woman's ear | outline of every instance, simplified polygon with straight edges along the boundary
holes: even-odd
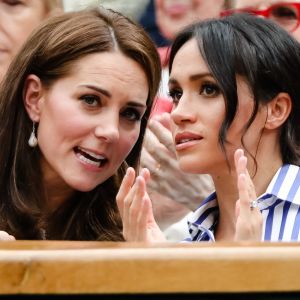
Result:
[[[267,104],[267,119],[265,124],[265,128],[268,129],[274,129],[278,128],[286,121],[290,114],[292,107],[292,101],[289,94],[285,93],[282,92],[277,95],[272,101]]]
[[[31,74],[26,78],[23,93],[23,97],[24,105],[29,116],[31,120],[35,122],[39,122],[41,111],[43,99],[43,87],[41,81],[39,77],[33,74]]]

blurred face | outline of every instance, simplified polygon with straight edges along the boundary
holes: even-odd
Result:
[[[225,158],[218,141],[218,137],[221,125],[225,117],[225,105],[223,96],[217,83],[212,76],[199,52],[196,41],[192,39],[185,44],[177,53],[174,60],[169,82],[170,94],[174,102],[174,106],[171,115],[174,124],[172,130],[178,160],[181,170],[192,173],[207,173],[213,175],[220,174],[220,170],[228,171]],[[245,82],[241,79],[237,78],[239,104],[236,116],[228,132],[226,148],[230,163],[233,167],[233,153],[241,144],[241,139],[244,126],[249,119],[253,108],[253,99],[249,91]],[[255,153],[266,117],[266,110],[260,109],[253,123],[247,132],[244,138],[245,146],[251,153]]]
[[[273,9],[268,12],[268,17],[277,23],[289,32],[300,42],[300,30],[299,23],[300,13],[300,9],[293,5],[293,3],[300,4],[300,0],[296,1],[278,0],[236,0],[235,8],[239,9],[246,8],[251,8],[259,10],[265,10],[275,5]],[[280,6],[276,5],[280,4]]]
[[[184,27],[188,25],[197,20],[201,20],[205,19],[219,16],[224,4],[224,0],[159,0],[155,0],[155,7],[156,21],[159,28],[163,35],[169,40],[173,40],[178,32]]]
[[[0,79],[1,81],[11,61],[33,29],[45,18],[47,14],[44,1],[38,0],[0,0]]]
[[[106,52],[89,55],[81,59],[68,77],[60,79],[48,90],[42,90],[43,94],[38,103],[38,116],[30,115],[32,119],[38,121],[38,144],[42,154],[42,167],[46,183],[54,181],[69,186],[74,190],[89,191],[113,175],[130,152],[138,139],[140,131],[141,119],[146,109],[146,103],[148,95],[148,85],[146,76],[142,68],[133,60],[118,52]]]

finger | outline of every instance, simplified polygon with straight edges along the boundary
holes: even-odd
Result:
[[[237,220],[240,214],[240,200],[237,200],[236,203],[235,210],[235,214],[236,220]]]
[[[237,149],[239,150],[236,150],[234,157],[236,171],[237,177],[240,174],[244,173],[245,175],[247,164],[247,160],[242,149]],[[246,158],[246,162],[245,160]]]
[[[123,179],[118,192],[116,198],[117,205],[122,219],[123,219],[124,211],[124,205],[125,199],[129,192],[134,182],[135,176],[135,171],[133,168],[129,167],[127,170],[125,175]]]
[[[141,170],[141,174],[140,174],[144,179],[146,183],[150,180],[150,172],[148,168],[144,168]]]
[[[158,158],[154,158],[147,150],[148,149],[143,148],[142,153],[143,151],[143,155],[141,159],[141,167],[146,168],[148,169],[151,174],[160,173],[158,172],[162,171],[162,168],[166,169],[166,166],[163,166],[164,159],[160,162]]]
[[[161,149],[161,147],[157,147],[154,142],[151,146],[145,147],[143,149],[143,157],[142,166],[148,168],[151,174],[155,173],[159,173],[159,174],[164,170],[168,170],[166,171],[170,174],[176,174],[181,171],[179,170],[177,158],[173,156],[173,154],[163,146],[164,148],[165,149]]]
[[[241,156],[244,156],[244,152],[243,149],[237,149],[234,154],[234,160],[236,169],[237,169],[238,161]]]
[[[148,232],[147,227],[148,221],[152,218],[154,218],[153,215],[151,200],[150,201],[149,197],[144,197],[142,200],[142,204],[140,214],[139,213],[138,226],[137,237],[139,241],[147,241],[147,236]]]
[[[165,145],[161,143],[156,135],[149,129],[151,128],[147,128],[144,139],[143,145],[143,149],[147,150],[152,159],[157,162],[160,156],[157,154],[161,154],[165,156],[170,156],[170,152]]]
[[[145,195],[145,181],[143,177],[139,175],[136,179],[135,186],[135,194],[133,198],[133,200],[130,207],[128,219],[129,221],[127,225],[127,232],[130,232],[131,238],[132,241],[137,240],[137,234],[139,227],[139,217],[142,206],[142,200]]]
[[[132,220],[131,219],[132,211],[131,213],[132,205],[132,204],[135,200],[136,195],[138,191],[139,185],[139,180],[140,176],[138,176],[134,181],[133,186],[132,184],[131,188],[124,199],[123,212],[123,220],[122,218],[123,224],[123,231],[124,235],[127,238],[135,235],[134,233],[135,227],[134,229],[131,225]]]
[[[252,201],[249,196],[247,185],[246,178],[245,174],[240,174],[238,177],[238,189],[240,204],[240,209],[239,216],[245,219],[245,220],[249,219],[251,215],[250,202]]]
[[[141,168],[146,168],[150,169],[157,164],[155,160],[150,154],[144,146],[142,149],[140,163]]]
[[[159,141],[162,144],[170,151],[175,154],[175,148],[173,140],[171,131],[159,122],[154,119],[153,119],[149,122],[148,126],[151,131],[152,131]]]
[[[147,149],[147,150],[158,147],[162,147],[164,146],[159,144],[161,144],[156,136],[150,129],[151,128],[147,128],[145,132],[145,134],[143,143],[143,147]],[[150,121],[149,122],[150,124]]]
[[[238,178],[238,182],[240,179],[240,184],[245,190],[240,192],[244,192],[243,197],[242,199],[241,196],[242,196],[239,192],[239,197],[242,205],[244,205],[245,209],[248,204],[250,208],[250,203],[251,201],[256,199],[255,193],[253,193],[254,186],[247,169],[247,158],[244,156],[243,151],[239,151],[241,152],[237,152],[237,154],[235,158],[236,160],[236,170]],[[241,177],[239,176],[244,175]]]
[[[171,132],[171,125],[172,121],[170,113],[164,112],[165,113],[161,114],[161,121],[160,121],[162,125],[166,128]]]
[[[167,129],[170,131],[171,131],[171,122],[172,122],[171,120],[170,113],[166,112],[163,112],[162,114],[154,116],[153,119],[154,120],[158,121],[160,123]]]
[[[255,187],[248,171],[247,166],[247,159],[245,155],[244,154],[243,150],[239,153],[237,153],[237,158],[236,156],[237,162],[237,173],[240,174],[245,174],[246,179],[246,183],[248,191],[250,201],[254,200],[257,198],[256,194]]]

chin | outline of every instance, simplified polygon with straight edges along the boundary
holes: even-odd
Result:
[[[194,174],[206,174],[208,173],[207,168],[202,165],[195,163],[195,161],[179,160],[179,166],[182,172]]]
[[[93,190],[97,185],[93,185],[85,184],[87,185],[81,184],[76,184],[78,185],[73,185],[72,188],[77,191],[82,192],[89,192]]]
[[[97,182],[89,180],[85,181],[81,178],[77,179],[79,180],[73,180],[66,183],[73,189],[80,192],[88,192],[93,190],[94,189],[104,181],[99,182],[99,181]]]

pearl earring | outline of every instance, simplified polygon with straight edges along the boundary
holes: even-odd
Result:
[[[31,147],[33,147],[33,148],[37,146],[38,142],[35,132],[35,122],[33,122],[32,132],[31,133],[30,137],[28,141],[28,145]]]

